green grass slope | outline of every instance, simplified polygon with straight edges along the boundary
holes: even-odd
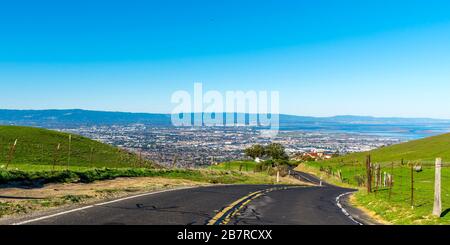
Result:
[[[16,168],[26,170],[33,170],[48,169],[48,167],[53,165],[56,158],[56,168],[65,168],[68,162],[71,168],[98,167],[129,167],[139,165],[139,158],[134,154],[129,153],[112,146],[95,141],[76,135],[72,135],[70,161],[69,163],[69,134],[44,129],[28,127],[8,126],[0,126],[0,166],[5,167],[8,160],[9,152],[13,143],[17,138],[17,146],[11,162],[10,168]],[[60,146],[60,150],[56,151],[58,143]]]
[[[381,148],[368,152],[350,154],[324,161],[310,162],[300,165],[299,168],[304,167],[335,183],[360,187],[362,191],[356,193],[356,202],[360,205],[364,206],[391,223],[396,224],[450,224],[450,187],[450,140],[450,133]],[[372,164],[380,166],[380,175],[382,180],[384,173],[392,175],[393,179],[392,189],[382,183],[377,185],[374,176],[372,185],[374,190],[369,194],[365,191],[366,175],[367,171],[365,161],[367,155],[371,156]],[[442,157],[444,164],[441,172],[442,184],[442,204],[443,210],[442,217],[438,218],[431,215],[434,201],[435,158]],[[422,166],[421,171],[412,171],[412,166]],[[377,175],[374,170],[373,175]]]
[[[342,162],[346,163],[353,162],[363,162],[366,156],[370,154],[373,162],[385,163],[392,162],[399,162],[402,158],[406,162],[410,161],[419,162],[425,164],[433,164],[436,158],[439,157],[450,161],[450,133],[408,142],[381,148],[368,152],[355,153],[335,158],[326,162],[334,163],[338,163]]]

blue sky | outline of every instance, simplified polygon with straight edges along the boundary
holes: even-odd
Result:
[[[359,115],[450,118],[450,5],[449,1],[350,1],[346,0],[334,1],[317,0],[313,1],[194,1],[18,1],[3,2],[0,11],[0,83],[1,87],[0,108],[21,109],[72,108],[141,112],[170,112],[174,105],[170,103],[171,94],[177,90],[192,90],[194,82],[203,82],[205,90],[276,90],[280,92],[280,109],[282,113],[300,115],[325,116],[350,114]]]

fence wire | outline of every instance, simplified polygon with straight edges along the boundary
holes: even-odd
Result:
[[[335,176],[343,182],[361,187],[367,188],[369,179],[368,175],[372,175],[371,182],[371,190],[370,195],[375,195],[378,199],[406,206],[412,206],[415,208],[427,208],[431,211],[434,203],[435,181],[435,161],[411,161],[411,162],[400,160],[395,162],[381,163],[376,163],[374,158],[370,165],[369,172],[365,162],[342,162],[336,165],[322,166],[319,169],[326,174]],[[443,163],[441,170],[441,186],[442,208],[445,210],[450,208],[450,163]]]
[[[136,155],[122,149],[109,147],[99,147],[71,144],[69,148],[69,142],[50,144],[45,144],[23,143],[19,142],[14,148],[12,143],[0,143],[0,165],[4,170],[7,165],[10,169],[21,168],[25,164],[31,166],[31,165],[42,166],[49,165],[61,168],[69,165],[88,167],[107,167],[144,166],[151,164],[139,154]]]

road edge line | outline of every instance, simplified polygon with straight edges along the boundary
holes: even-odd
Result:
[[[336,198],[336,202],[337,206],[341,209],[341,212],[345,214],[348,218],[358,225],[364,225],[364,224],[356,220],[342,205],[340,201],[342,197],[355,193],[355,191],[350,191],[352,192],[348,192],[341,194],[337,197]]]
[[[103,206],[109,204],[118,202],[135,198],[152,195],[157,194],[174,191],[181,190],[197,188],[199,188],[199,186],[195,186],[191,187],[186,187],[178,188],[163,190],[152,192],[144,193],[131,196],[103,202],[86,206],[78,208],[71,209],[66,211],[59,212],[57,213],[39,217],[32,219],[27,220],[13,223],[10,225],[22,225],[32,223],[38,221],[63,215],[88,209],[98,206]]]

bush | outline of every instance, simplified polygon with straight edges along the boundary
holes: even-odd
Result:
[[[121,168],[119,169],[101,168],[82,171],[72,171],[68,170],[60,171],[38,171],[30,172],[15,170],[4,170],[0,171],[0,184],[17,184],[25,186],[32,186],[41,185],[49,183],[70,183],[74,182],[89,183],[99,180],[104,180],[113,179],[121,177],[161,177],[187,179],[195,181],[204,181],[212,183],[234,183],[240,181],[244,181],[247,177],[238,172],[230,171],[207,171],[176,169],[157,169],[135,168]]]
[[[277,171],[281,172],[280,173],[280,176],[283,177],[287,176],[289,173],[289,167],[286,165],[282,165],[277,167]]]
[[[289,161],[285,159],[277,159],[274,161],[274,165],[277,166],[287,166],[289,165]]]

